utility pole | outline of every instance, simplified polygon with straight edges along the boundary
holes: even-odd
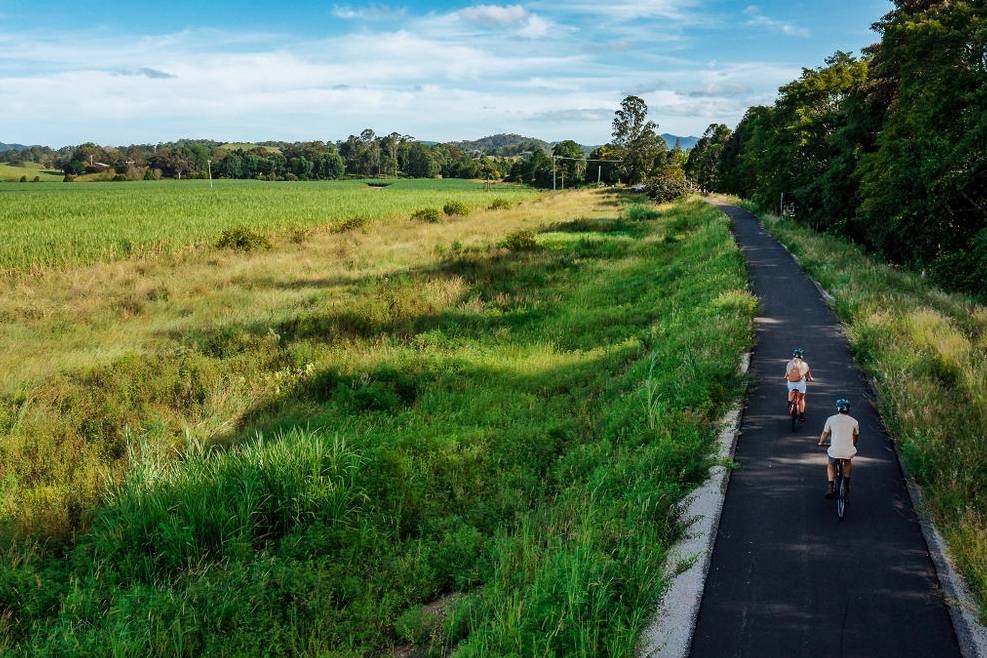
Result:
[[[782,191],[780,195],[779,212],[779,217],[785,216],[784,215],[784,192]]]
[[[600,186],[601,182],[602,163],[599,163],[598,166],[598,186]]]
[[[557,190],[556,189],[556,156],[552,155],[553,165],[553,191]]]
[[[212,189],[213,185],[211,175],[211,159],[207,159],[207,164],[208,174],[210,189]]]

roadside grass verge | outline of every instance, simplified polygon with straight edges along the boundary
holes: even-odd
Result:
[[[628,226],[617,218],[554,223],[517,245],[498,240],[437,250],[429,267],[355,281],[340,299],[327,295],[263,321],[189,327],[171,349],[43,383],[6,407],[4,430],[13,436],[48,419],[100,454],[115,451],[126,468],[91,509],[79,510],[72,535],[46,544],[43,526],[13,529],[0,577],[0,650],[13,655],[250,655],[349,656],[386,654],[444,656],[536,655],[565,656],[630,655],[662,589],[664,552],[681,531],[674,504],[707,474],[717,419],[741,391],[738,357],[750,345],[754,301],[747,291],[745,270],[722,213],[694,199]],[[209,443],[193,438],[199,422],[246,399],[235,394],[248,380],[263,380],[231,423]]]
[[[947,541],[953,558],[981,605],[981,618],[987,621],[987,309],[962,296],[941,291],[916,274],[897,270],[865,254],[862,249],[836,236],[819,233],[791,221],[760,212],[765,228],[797,255],[806,271],[834,297],[836,310],[845,327],[859,363],[876,382],[878,409],[908,468],[922,488],[932,516]]]

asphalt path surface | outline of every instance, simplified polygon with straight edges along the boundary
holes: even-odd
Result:
[[[746,656],[763,658],[775,656],[938,657],[961,655],[930,555],[908,495],[894,449],[868,399],[870,391],[851,354],[835,315],[789,253],[763,229],[753,215],[737,207],[719,206],[732,219],[735,237],[748,263],[753,288],[760,301],[749,389],[735,458],[737,465],[730,479],[692,646],[692,655],[700,658]],[[847,397],[861,430],[846,520],[837,520],[833,501],[824,500],[826,451],[815,444],[839,397]],[[784,366],[796,346],[804,348],[816,382],[809,384],[807,423],[793,434],[787,413]]]

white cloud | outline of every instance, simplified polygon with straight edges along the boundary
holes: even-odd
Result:
[[[193,135],[230,140],[340,138],[369,126],[381,131],[396,129],[427,139],[454,139],[501,131],[526,133],[548,139],[574,138],[592,144],[607,139],[612,112],[626,89],[644,96],[663,130],[684,133],[700,131],[712,120],[737,121],[749,104],[774,95],[776,86],[797,76],[801,68],[761,62],[699,63],[693,58],[662,53],[682,47],[686,36],[663,30],[676,20],[697,24],[699,0],[618,1],[614,6],[575,0],[576,18],[562,5],[542,10],[535,4],[480,4],[453,11],[406,17],[396,29],[362,25],[327,38],[303,40],[296,35],[193,30],[157,35],[127,35],[97,30],[0,33],[0,107],[4,107],[6,141],[38,143],[76,143],[90,139],[111,143],[151,142]],[[334,15],[356,21],[373,18],[381,5],[336,5]]]
[[[615,0],[611,2],[600,2],[596,0],[571,0],[560,6],[536,1],[532,6],[538,6],[546,9],[555,7],[567,12],[592,15],[610,21],[627,21],[639,19],[662,19],[683,23],[702,22],[705,12],[701,11],[699,0]]]
[[[752,4],[747,6],[743,12],[749,17],[745,24],[752,27],[764,27],[782,32],[782,33],[791,36],[810,37],[809,29],[788,22],[774,19],[767,16],[762,13],[760,7]]]
[[[406,11],[404,8],[397,8],[386,5],[376,4],[370,4],[361,6],[339,5],[334,5],[331,14],[337,18],[348,20],[375,20],[394,19],[402,17]]]

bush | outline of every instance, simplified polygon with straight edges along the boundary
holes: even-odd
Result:
[[[124,174],[117,174],[112,177],[112,182],[126,182],[128,179],[126,175]]]
[[[40,177],[36,175],[32,180],[32,182],[40,182]]]
[[[445,204],[443,208],[444,213],[449,216],[456,216],[454,215],[464,216],[469,214],[469,207],[464,203],[460,201],[452,201]]]
[[[650,198],[659,203],[672,201],[685,195],[690,191],[689,183],[682,168],[678,166],[665,166],[657,175],[649,179],[646,183],[646,192]]]
[[[22,175],[19,180],[19,182],[24,183],[28,182],[26,181],[28,180],[26,175]]]
[[[143,179],[146,180],[160,180],[162,176],[162,173],[160,169],[155,169],[149,168],[144,172]]]
[[[426,208],[415,211],[411,216],[412,219],[431,223],[438,223],[441,219],[441,214],[439,210],[432,208]]]
[[[340,233],[365,227],[369,222],[369,218],[365,216],[355,216],[343,220],[341,223],[332,228],[331,232],[336,233]]]
[[[515,251],[531,251],[540,249],[541,245],[536,240],[534,234],[531,230],[520,230],[506,236],[504,240],[499,244],[503,247]]]
[[[72,182],[75,180],[75,176],[71,174],[67,174],[62,178],[63,182]]]
[[[220,248],[228,248],[240,251],[249,251],[259,248],[269,249],[271,245],[267,237],[263,234],[246,227],[233,227],[224,230],[219,239],[216,246]]]
[[[502,198],[495,198],[489,207],[490,210],[494,210],[509,209],[513,207],[512,202],[506,199]]]

